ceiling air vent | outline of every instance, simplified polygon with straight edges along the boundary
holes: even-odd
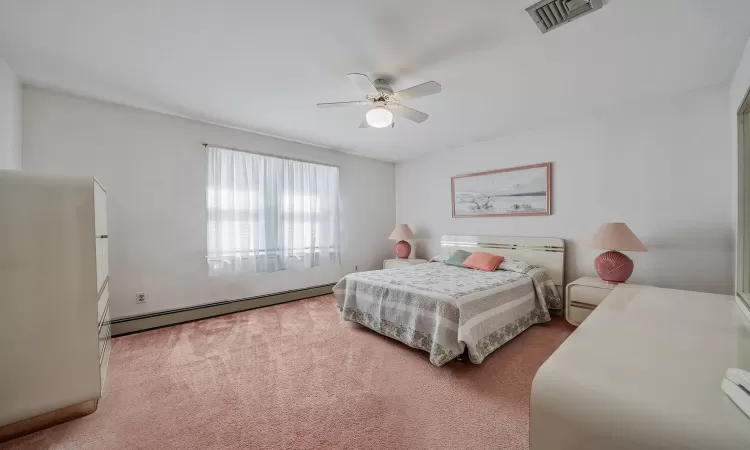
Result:
[[[542,0],[526,9],[543,34],[588,13],[601,8],[602,4],[602,0]]]

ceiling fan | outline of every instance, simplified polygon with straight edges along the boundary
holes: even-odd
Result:
[[[366,106],[372,108],[366,113],[365,118],[359,127],[364,128],[372,127],[379,128],[394,127],[394,114],[400,116],[417,123],[424,122],[430,116],[426,113],[401,105],[401,101],[427,96],[441,92],[441,85],[434,81],[429,81],[394,93],[388,82],[380,78],[372,82],[368,76],[360,73],[351,73],[347,75],[365,94],[365,100],[357,101],[326,103],[318,103],[317,107],[324,108],[350,106]]]

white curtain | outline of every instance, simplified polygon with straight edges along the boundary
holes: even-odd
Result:
[[[339,175],[337,167],[280,158],[208,146],[207,207],[208,211],[207,232],[208,261],[211,275],[218,275],[248,272],[270,272],[289,269],[301,269],[324,265],[336,265],[340,263],[339,223]]]

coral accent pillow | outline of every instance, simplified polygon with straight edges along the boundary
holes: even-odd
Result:
[[[504,256],[495,255],[484,252],[474,252],[464,260],[463,265],[469,268],[485,271],[495,271],[500,264],[504,260]]]

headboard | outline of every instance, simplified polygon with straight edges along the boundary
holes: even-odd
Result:
[[[445,254],[460,249],[471,252],[482,251],[528,262],[544,268],[557,286],[561,294],[564,283],[564,259],[565,245],[563,239],[553,238],[513,237],[478,235],[444,235],[441,239],[441,253]]]

